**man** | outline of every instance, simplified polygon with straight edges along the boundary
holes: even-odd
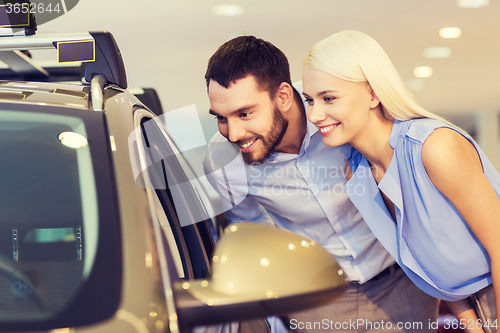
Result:
[[[307,122],[304,103],[297,91],[292,87],[288,62],[284,54],[272,44],[252,36],[243,36],[232,39],[221,46],[210,59],[205,77],[210,101],[210,113],[216,117],[219,131],[210,142],[204,162],[205,171],[212,185],[219,193],[224,206],[229,209],[225,214],[230,222],[248,221],[274,224],[279,227],[296,232],[316,241],[333,254],[351,281],[347,292],[333,304],[308,311],[289,314],[289,327],[296,332],[324,332],[337,330],[355,332],[380,331],[401,332],[431,332],[437,317],[437,301],[414,286],[374,236],[346,195],[346,191],[364,191],[360,188],[344,188],[345,180],[344,168],[351,147],[346,145],[336,148],[329,148],[323,145],[321,136],[316,127]]]

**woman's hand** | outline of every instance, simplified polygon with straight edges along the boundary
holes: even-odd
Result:
[[[448,306],[459,322],[460,324],[464,323],[465,327],[464,331],[467,333],[476,333],[478,332],[483,333],[485,332],[479,322],[471,302],[469,298],[457,301],[446,301]]]

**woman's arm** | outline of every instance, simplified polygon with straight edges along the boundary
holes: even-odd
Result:
[[[460,213],[465,220],[476,237],[488,253],[491,261],[492,280],[495,294],[496,316],[499,320],[500,302],[500,245],[500,202],[493,189],[483,173],[482,165],[475,147],[465,138],[454,130],[447,128],[439,128],[434,131],[423,144],[422,151],[422,161],[431,181],[450,201]]]
[[[468,333],[478,332],[485,333],[480,324],[478,329],[477,321],[478,319],[469,298],[468,298],[457,301],[446,301],[446,303],[459,322],[459,324],[464,323],[465,327],[464,332]]]

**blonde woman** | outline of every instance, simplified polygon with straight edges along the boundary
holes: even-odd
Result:
[[[347,181],[345,190],[373,232],[415,284],[428,294],[446,301],[466,331],[496,331],[498,298],[495,305],[494,289],[500,294],[500,176],[474,141],[464,132],[443,119],[425,110],[417,104],[406,89],[390,60],[378,43],[366,34],[356,31],[342,31],[317,43],[304,61],[303,81],[304,97],[308,103],[307,116],[318,128],[326,146],[339,146],[348,142],[352,147],[346,170]]]

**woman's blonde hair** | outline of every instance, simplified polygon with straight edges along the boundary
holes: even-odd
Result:
[[[371,37],[361,32],[352,30],[346,30],[335,34],[315,44],[304,61],[304,65],[312,69],[319,70],[344,80],[355,82],[367,82],[380,101],[383,114],[389,120],[398,120],[402,121],[417,118],[431,118],[440,120],[450,124],[448,121],[422,108],[415,100],[405,86],[390,59],[380,45]]]

